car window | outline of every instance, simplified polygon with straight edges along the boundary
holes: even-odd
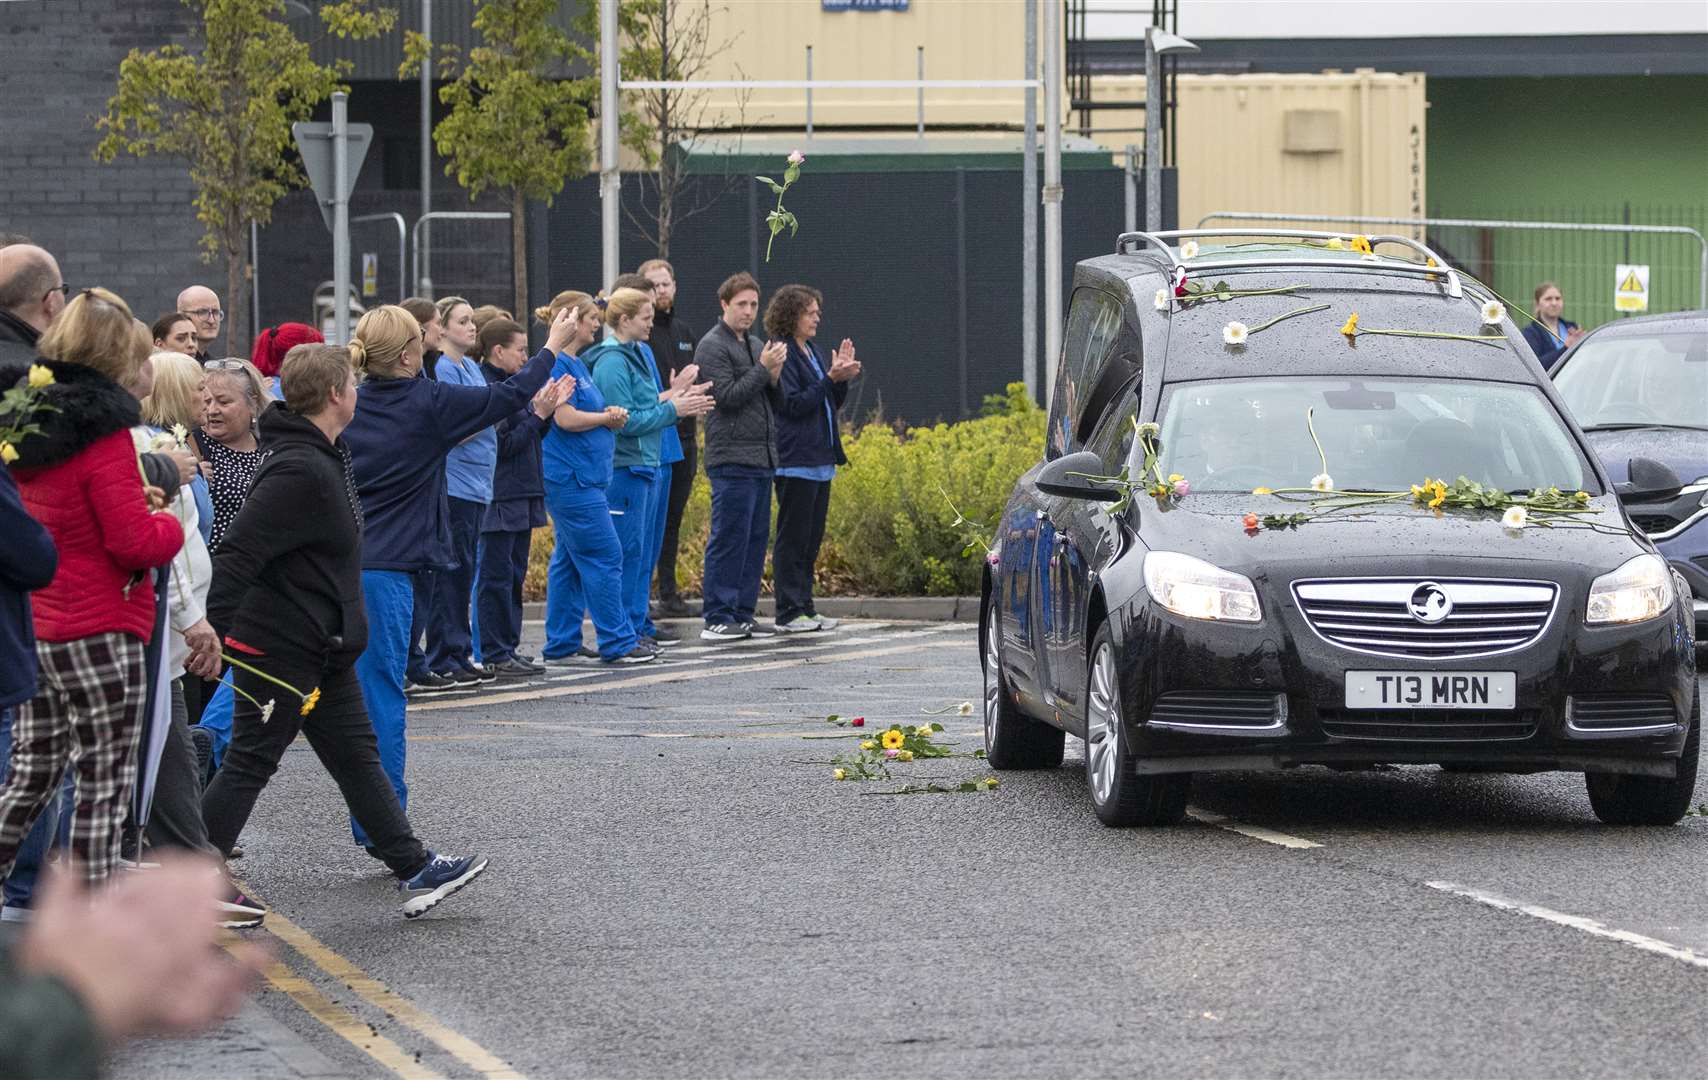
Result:
[[[1121,388],[1112,406],[1107,409],[1085,447],[1099,456],[1103,463],[1106,474],[1114,475],[1120,472],[1130,453],[1134,435],[1134,419],[1140,404],[1137,392],[1138,377],[1134,376]]]
[[[1338,490],[1404,491],[1430,477],[1454,481],[1460,476],[1510,492],[1550,487],[1598,492],[1593,473],[1554,407],[1536,387],[1507,383],[1442,380],[1349,379],[1316,377],[1284,380],[1226,380],[1174,384],[1164,389],[1160,433],[1164,471],[1184,474],[1197,492],[1247,492],[1256,486],[1305,488],[1324,467]]]
[[[1708,333],[1659,333],[1646,335],[1602,334],[1585,341],[1556,376],[1556,386],[1578,423],[1584,428],[1657,425],[1708,428]]]
[[[1074,292],[1063,336],[1063,351],[1051,400],[1047,450],[1051,458],[1081,448],[1076,433],[1081,430],[1082,415],[1092,388],[1087,380],[1096,376],[1108,354],[1121,325],[1121,304],[1115,297],[1096,289],[1082,287]]]

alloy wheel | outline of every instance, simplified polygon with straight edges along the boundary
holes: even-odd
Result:
[[[1116,682],[1112,650],[1107,642],[1102,642],[1092,664],[1088,705],[1086,751],[1089,777],[1095,801],[1100,805],[1107,804],[1114,790],[1119,762],[1119,742],[1117,729],[1120,715],[1119,693]]]

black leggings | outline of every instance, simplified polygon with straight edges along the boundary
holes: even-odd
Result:
[[[264,724],[257,706],[240,694],[236,695],[231,743],[203,798],[202,809],[209,840],[219,852],[228,851],[244,827],[256,801],[299,731],[305,734],[313,750],[337,784],[352,815],[371,840],[373,851],[400,880],[410,878],[427,863],[428,853],[414,834],[380,762],[376,736],[366,712],[359,683],[352,667],[324,675],[267,658],[248,661],[305,692],[318,685],[322,693],[317,705],[306,719],[300,715],[301,701],[275,684],[243,670],[234,669],[235,686],[262,703],[275,702],[270,718]]]

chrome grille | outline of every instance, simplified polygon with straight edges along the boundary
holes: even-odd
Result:
[[[1156,699],[1149,716],[1149,723],[1181,727],[1211,727],[1222,726],[1259,728],[1277,725],[1284,719],[1285,700],[1280,694],[1243,691],[1175,691],[1162,694]]]
[[[1549,624],[1559,593],[1553,583],[1454,579],[1341,579],[1297,581],[1292,588],[1301,612],[1311,629],[1322,639],[1337,646],[1368,654],[1427,660],[1457,660],[1520,650],[1538,639]],[[1407,606],[1415,591],[1425,584],[1436,584],[1453,601],[1450,613],[1440,621],[1429,625],[1413,617]]]
[[[1537,729],[1540,714],[1535,711],[1483,710],[1358,710],[1318,709],[1317,716],[1324,733],[1335,738],[1371,741],[1446,742],[1501,741],[1531,738]]]
[[[1672,699],[1664,694],[1636,695],[1599,693],[1574,695],[1568,699],[1568,720],[1575,727],[1588,730],[1597,729],[1612,730],[1677,724],[1677,716]]]

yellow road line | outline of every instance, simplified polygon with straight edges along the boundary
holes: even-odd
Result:
[[[445,1080],[443,1075],[423,1065],[396,1043],[375,1031],[369,1024],[327,998],[309,982],[296,974],[283,963],[273,962],[264,970],[264,977],[272,987],[288,996],[318,1021],[404,1080]]]
[[[526,1080],[524,1075],[471,1039],[451,1029],[328,947],[275,910],[269,910],[264,926],[267,931],[290,946],[328,975],[342,983],[370,1004],[424,1036],[479,1074],[492,1080]],[[239,887],[251,895],[256,895],[245,882]]]
[[[791,658],[759,663],[721,667],[713,671],[698,669],[691,671],[661,671],[645,675],[599,683],[581,683],[532,691],[517,691],[477,697],[410,704],[410,712],[421,712],[507,704],[589,694],[678,681],[686,681],[706,676],[744,674],[800,666],[800,659]],[[966,648],[968,643],[961,641],[936,641],[924,642],[915,640],[905,644],[825,656],[820,659],[824,664],[907,653],[929,648]]]

